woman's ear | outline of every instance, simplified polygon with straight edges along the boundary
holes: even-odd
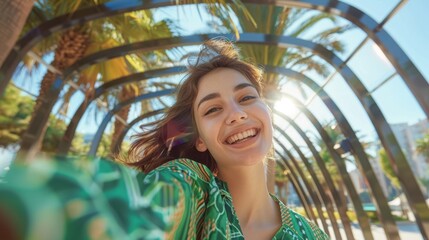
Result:
[[[201,137],[198,137],[195,144],[196,149],[200,152],[204,152],[207,151],[207,147],[203,140],[202,141]]]

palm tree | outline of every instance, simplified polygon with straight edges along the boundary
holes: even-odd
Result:
[[[328,20],[336,24],[336,17],[325,13],[321,13],[313,14],[307,10],[294,8],[263,5],[259,4],[244,4],[257,24],[247,20],[241,11],[236,11],[239,26],[243,32],[257,32],[266,34],[285,35],[296,37],[304,37],[310,31],[316,33],[306,38],[337,52],[342,52],[344,48],[343,44],[339,41],[335,39],[335,35],[348,30],[351,26],[335,26],[330,28],[319,30],[316,25],[323,21]],[[240,45],[242,55],[246,58],[252,59],[259,64],[270,66],[282,66],[288,68],[300,69],[301,72],[313,70],[319,74],[326,77],[328,73],[326,65],[316,60],[311,53],[294,48],[280,48],[272,46],[250,45]],[[265,92],[265,96],[270,96],[270,92],[279,89],[283,83],[280,76],[273,73],[266,73],[264,77]],[[222,23],[228,31],[234,30],[229,19],[221,18]]]
[[[173,34],[169,21],[161,21],[155,22],[152,13],[148,11],[140,11],[138,12],[133,12],[110,18],[109,21],[112,24],[111,29],[117,30],[101,34],[97,33],[90,39],[94,39],[89,46],[86,54],[91,54],[101,50],[115,47],[124,44],[150,39],[171,37]],[[88,94],[92,94],[95,82],[97,81],[107,82],[130,74],[134,72],[140,72],[161,65],[170,61],[164,51],[156,51],[149,53],[135,53],[122,57],[115,58],[98,64],[93,65],[82,71],[80,79],[81,84],[90,83]],[[140,94],[148,87],[145,81],[140,83],[128,84],[121,87],[113,97],[119,102],[127,100]],[[113,144],[125,127],[124,123],[126,123],[131,106],[124,106],[116,115],[111,140],[110,151],[115,152]],[[147,102],[142,102],[142,111],[151,111],[151,105]],[[109,103],[107,94],[101,98],[107,103]],[[66,95],[68,99],[75,90],[71,88],[70,93]],[[68,101],[65,101],[65,109],[66,109]],[[123,34],[118,34],[118,32],[123,32]]]
[[[306,34],[310,30],[317,33],[309,37],[314,41],[334,51],[340,52],[344,50],[343,44],[335,39],[335,35],[343,32],[350,28],[347,26],[339,26],[317,31],[316,24],[324,20],[329,20],[335,24],[337,19],[334,16],[324,13],[311,14],[308,10],[293,8],[259,4],[244,4],[255,21],[248,21],[243,12],[238,11],[233,7],[237,16],[239,27],[243,32],[257,32],[266,34],[287,35],[294,37],[300,37]],[[249,45],[240,46],[242,56],[251,59],[259,64],[270,66],[282,66],[288,68],[300,69],[301,72],[313,70],[319,74],[326,77],[328,74],[327,67],[322,63],[313,58],[313,54],[295,48],[281,48],[273,46]],[[264,73],[264,91],[263,95],[268,97],[277,95],[272,93],[278,91],[284,83],[281,76],[274,73]],[[234,27],[233,23],[230,19],[219,17],[223,26],[216,26],[219,30],[233,31]],[[268,173],[273,173],[275,168],[275,161],[268,161]],[[268,103],[273,110],[275,99],[268,99]],[[273,189],[273,181],[269,181],[268,185],[269,189]],[[299,88],[305,97],[305,93],[301,85],[297,83]],[[273,179],[273,176],[269,174],[268,179]]]
[[[2,26],[0,29],[0,42],[2,43],[0,46],[0,66],[2,65],[5,59],[14,45],[19,36],[19,35],[34,4],[34,0],[15,0],[13,1],[1,1],[0,6],[0,25]]]
[[[95,48],[100,50],[100,46],[107,48],[111,47],[115,44],[115,40],[125,42],[132,38],[126,35],[137,32],[136,27],[132,29],[126,27],[122,28],[118,27],[117,16],[110,19],[103,19],[91,22],[85,25],[70,29],[59,35],[52,36],[37,46],[33,51],[43,56],[54,49],[54,59],[51,65],[56,69],[61,71],[67,68],[84,56],[93,52]],[[47,127],[48,114],[52,109],[53,105],[58,99],[58,95],[52,97],[46,102],[46,95],[60,73],[48,71],[42,79],[39,93],[29,127],[23,137],[20,150],[18,154],[18,159],[31,160],[41,147],[42,140]],[[57,15],[70,14],[77,9],[96,5],[104,1],[62,1],[61,3],[54,1],[41,1],[36,3],[29,20],[26,29],[31,28],[35,25]],[[93,68],[81,74],[77,82],[82,86],[88,86],[87,92],[92,92],[95,81],[100,80],[97,76],[101,76],[101,79],[110,79],[129,74],[131,70],[129,66],[136,66],[130,63],[125,69],[125,62],[130,62],[131,57],[127,58],[124,57],[122,60],[114,59],[101,67],[106,71],[99,71],[100,69]],[[171,36],[171,31],[169,30],[167,22],[153,23],[152,15],[149,13],[144,14],[140,13],[143,19],[137,19],[139,13],[130,13],[120,17],[128,19],[122,19],[124,24],[152,24],[144,30],[146,30],[155,32],[150,35],[144,35],[144,31],[138,33],[141,36],[149,38],[154,36]],[[42,114],[41,109],[44,109],[43,127],[36,135],[28,132],[34,123],[36,114]],[[31,69],[32,63],[24,59],[23,63]],[[66,95],[65,102],[69,99],[73,92],[71,89]],[[27,137],[32,135],[35,137]]]

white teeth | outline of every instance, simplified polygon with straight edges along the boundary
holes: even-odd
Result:
[[[241,140],[245,139],[249,137],[252,137],[256,135],[256,130],[254,129],[250,129],[236,134],[235,134],[227,138],[226,142],[229,144],[233,144]]]

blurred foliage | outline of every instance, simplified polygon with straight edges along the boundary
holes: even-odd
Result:
[[[31,96],[23,95],[15,86],[9,85],[0,101],[0,148],[10,148],[19,144],[21,137],[25,130],[29,122],[33,108],[35,104]],[[43,142],[42,151],[48,153],[55,153],[56,150],[61,140],[67,125],[64,121],[51,114],[49,118],[49,123]],[[74,145],[77,150],[73,154],[85,154],[89,148],[85,146],[82,134],[77,134],[74,140]]]
[[[91,133],[86,135],[81,133],[77,133],[73,139],[72,143],[72,147],[67,155],[74,156],[86,157],[90,149],[93,137]],[[109,159],[113,156],[110,155],[110,148],[112,136],[112,133],[104,133],[100,142],[100,144],[97,152],[97,156],[102,157]],[[124,141],[123,146],[128,146],[126,142],[125,143]]]
[[[19,143],[21,136],[27,125],[30,119],[31,113],[33,109],[34,103],[31,97],[22,95],[18,89],[13,86],[9,85],[0,101],[0,147],[5,148],[10,147]]]

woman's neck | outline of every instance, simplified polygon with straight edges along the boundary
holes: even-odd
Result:
[[[278,223],[278,219],[281,223],[279,208],[278,204],[273,200],[269,194],[266,182],[265,168],[263,163],[256,165],[237,168],[224,170],[220,169],[218,177],[227,183],[229,192],[231,193],[234,208],[242,228],[253,227],[264,227],[260,225],[270,224],[270,225]]]

